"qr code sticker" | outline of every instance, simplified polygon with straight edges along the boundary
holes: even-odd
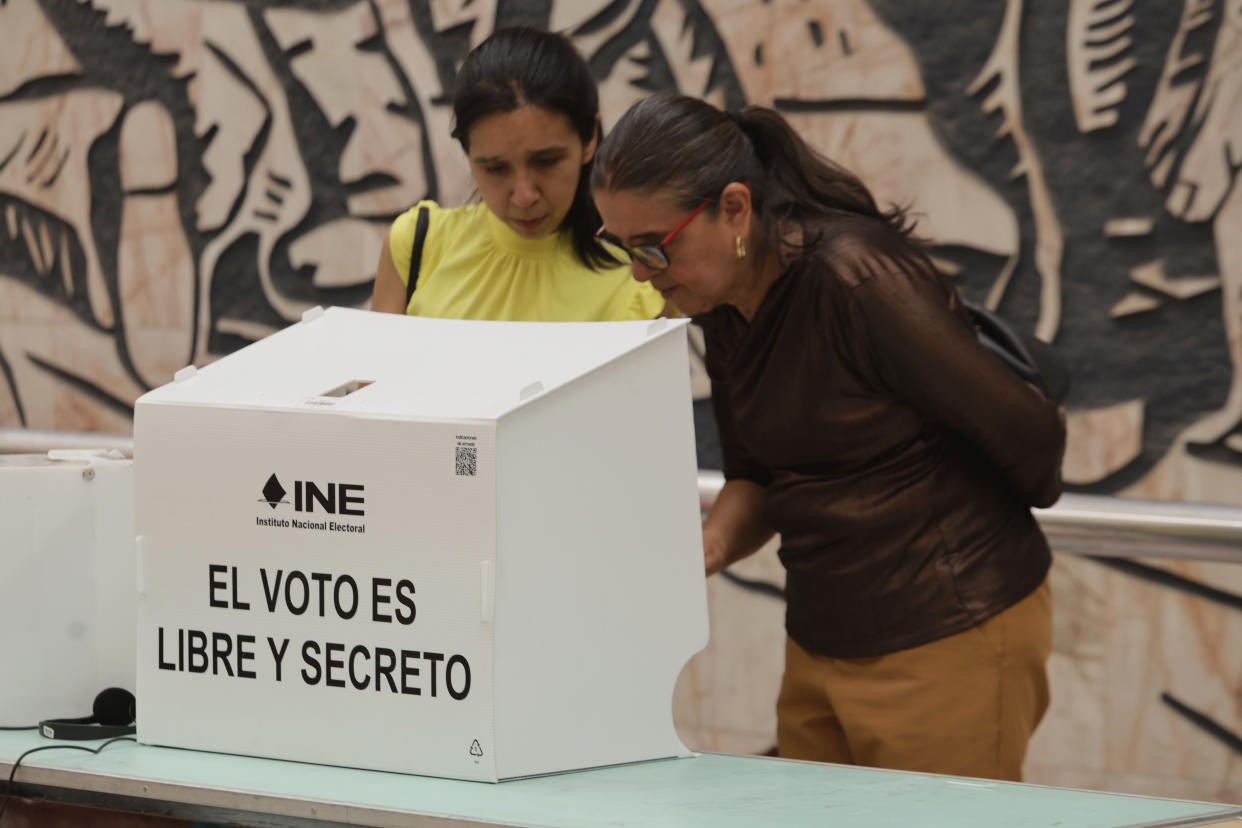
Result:
[[[477,447],[472,445],[456,445],[456,475],[461,476],[477,476]]]

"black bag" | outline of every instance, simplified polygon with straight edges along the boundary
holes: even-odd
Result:
[[[980,344],[996,355],[1020,377],[1040,389],[1048,399],[1059,406],[1063,404],[1070,391],[1070,372],[1068,362],[1058,349],[1028,334],[1018,332],[999,316],[979,305],[963,300],[963,304],[969,315],[976,330]]]

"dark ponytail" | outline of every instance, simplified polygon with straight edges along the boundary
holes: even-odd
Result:
[[[598,129],[598,91],[587,64],[569,40],[561,35],[534,28],[518,26],[499,29],[468,54],[457,77],[453,98],[454,126],[452,134],[468,153],[470,128],[480,119],[493,113],[514,111],[529,104],[564,114],[585,146],[595,137]],[[592,162],[582,167],[572,204],[560,228],[570,234],[575,252],[583,264],[596,269],[620,263],[594,236],[601,222],[590,193]]]
[[[900,206],[881,212],[870,192],[855,175],[820,154],[803,140],[777,111],[753,105],[736,114],[725,112],[697,98],[661,92],[637,103],[624,115],[598,149],[592,180],[592,188],[613,191],[632,190],[668,193],[684,210],[717,196],[730,181],[747,182],[756,215],[766,231],[794,222],[804,230],[801,251],[819,245],[821,220],[835,216],[861,216],[885,223],[903,236],[909,236],[913,223]]]

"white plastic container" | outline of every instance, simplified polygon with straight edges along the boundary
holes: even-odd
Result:
[[[46,718],[90,716],[95,695],[108,686],[135,689],[135,566],[131,461],[113,450],[55,451],[45,455],[0,455],[0,649],[6,669],[0,685],[0,726],[32,726]]]

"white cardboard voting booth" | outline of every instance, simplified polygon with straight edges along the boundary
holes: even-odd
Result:
[[[0,726],[31,726],[44,719],[89,716],[97,693],[114,685],[133,691],[136,686],[132,462],[118,453],[104,450],[62,451],[41,455],[0,455],[0,651],[4,658],[6,680],[0,683]]]
[[[141,742],[439,776],[490,781],[688,753],[673,730],[672,689],[685,662],[707,642],[707,619],[685,322],[518,323],[436,320],[341,309],[313,310],[303,321],[141,397],[135,419],[135,517],[139,548],[138,737]]]

